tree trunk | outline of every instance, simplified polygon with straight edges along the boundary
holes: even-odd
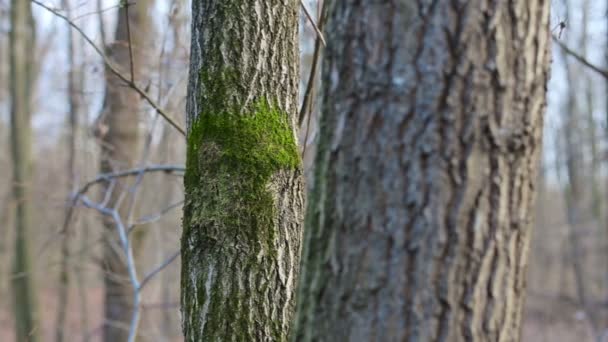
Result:
[[[32,274],[32,268],[30,262],[28,237],[31,226],[31,201],[30,192],[32,184],[31,173],[31,129],[30,125],[31,113],[31,96],[33,85],[32,75],[34,43],[34,23],[32,15],[30,2],[26,0],[13,0],[11,4],[11,25],[9,49],[10,53],[11,133],[11,146],[13,169],[13,180],[12,184],[13,198],[15,205],[15,253],[12,280],[14,304],[14,317],[16,324],[16,341],[38,341],[37,311],[35,304]]]
[[[301,163],[296,144],[294,126],[297,114],[298,92],[298,73],[297,0],[202,0],[193,2],[193,23],[190,77],[187,106],[188,139],[187,168],[185,179],[186,199],[183,218],[181,299],[184,335],[187,341],[286,341],[295,304],[294,291],[299,262],[303,205],[303,188]]]
[[[364,2],[349,0],[330,3],[324,69],[324,105],[314,181],[307,213],[295,333],[296,341],[519,341],[536,176],[541,146],[542,127],[549,62],[549,0]]]
[[[567,188],[564,195],[567,208],[568,234],[567,246],[569,250],[569,261],[573,271],[576,296],[580,307],[585,313],[592,329],[593,336],[597,337],[597,326],[594,313],[590,306],[585,279],[585,259],[582,252],[581,237],[584,233],[583,222],[585,210],[584,205],[584,173],[583,146],[584,142],[582,129],[579,124],[583,119],[577,105],[576,86],[579,82],[575,78],[576,71],[565,53],[561,51],[567,78],[567,96],[563,118],[564,124],[563,130],[565,146],[564,150],[567,179]]]
[[[67,77],[68,89],[66,98],[68,105],[68,131],[67,138],[68,157],[66,165],[66,169],[68,176],[67,182],[68,204],[71,194],[76,191],[75,187],[77,183],[76,154],[77,133],[79,105],[78,96],[78,89],[82,89],[82,83],[79,84],[76,70],[75,61],[74,36],[70,26],[66,23],[67,39],[67,55],[68,73]],[[69,265],[70,249],[70,245],[69,232],[64,232],[61,243],[61,256],[59,276],[59,287],[57,295],[58,302],[57,306],[56,327],[55,342],[63,342],[66,334],[64,330],[69,300],[69,294],[70,280],[69,275],[70,269]],[[62,5],[66,11],[66,15],[71,19],[71,5],[69,1],[63,0]],[[66,208],[66,215],[69,215],[70,208]]]
[[[102,125],[107,131],[102,136],[102,149],[101,172],[107,172],[129,168],[136,162],[139,139],[138,127],[140,120],[141,105],[140,96],[110,71],[106,69],[106,95],[103,114]],[[104,341],[127,341],[132,313],[133,288],[129,281],[128,273],[123,250],[120,246],[115,222],[108,217],[104,222],[107,236],[104,251],[105,320],[104,333]],[[152,1],[137,1],[136,4],[120,8],[114,43],[107,49],[111,59],[124,75],[133,74],[136,83],[141,84],[146,57],[144,42],[150,34],[151,20],[149,13]],[[108,184],[106,189],[112,191],[109,207],[119,206],[119,213],[124,222],[129,221],[129,200],[118,202],[124,191],[128,191],[129,183],[123,180],[118,180],[113,188]],[[141,235],[136,240],[132,234],[132,245],[135,252],[140,249]],[[132,56],[128,48],[131,42]]]

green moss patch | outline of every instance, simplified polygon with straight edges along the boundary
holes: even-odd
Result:
[[[267,188],[272,175],[281,170],[300,168],[301,163],[292,129],[286,113],[264,100],[260,100],[251,106],[244,112],[229,110],[218,112],[202,113],[197,120],[191,124],[188,141],[187,169],[185,183],[189,199],[186,204],[185,229],[201,229],[196,234],[205,239],[205,244],[215,244],[220,240],[240,248],[263,248],[267,251],[272,251],[274,244],[274,228],[273,219],[275,207],[272,195]],[[215,89],[226,95],[224,89]],[[209,106],[213,108],[222,108],[218,105]]]

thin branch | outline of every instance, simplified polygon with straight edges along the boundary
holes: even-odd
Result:
[[[180,255],[180,251],[179,250],[175,252],[172,255],[156,268],[146,275],[141,282],[138,290],[141,291],[148,282],[157,274],[169,265]]]
[[[126,264],[131,284],[134,290],[133,297],[133,310],[131,320],[129,327],[128,342],[134,342],[137,332],[140,316],[141,290],[140,292],[141,285],[138,279],[136,269],[132,248],[127,235],[127,232],[119,213],[116,209],[111,209],[103,207],[90,200],[85,196],[80,196],[80,201],[87,207],[95,209],[101,213],[112,218],[116,226],[121,246],[126,257]]]
[[[120,8],[121,4],[117,4],[117,5],[110,6],[102,9],[100,5],[97,10],[81,14],[81,15],[76,16],[71,20],[75,21],[91,15],[103,13],[113,9]],[[136,3],[135,2],[131,2],[128,4],[132,5]],[[98,1],[98,4],[101,5],[101,1]]]
[[[307,18],[313,27],[318,37],[321,41],[324,47],[325,45],[326,47],[326,42],[320,29],[315,22],[308,10],[303,0],[300,0],[300,3],[303,10]]]
[[[110,191],[112,191],[116,178],[120,178],[138,175],[143,172],[162,172],[170,174],[175,173],[185,173],[185,167],[178,165],[152,165],[147,167],[125,170],[116,172],[101,174],[94,179],[86,183],[72,196],[61,230],[55,234],[42,244],[38,256],[42,255],[46,250],[50,244],[56,237],[61,236],[66,233],[67,228],[73,216],[74,208],[80,197],[86,193],[93,185],[106,181],[110,181]],[[107,203],[107,197],[102,203],[104,207]]]
[[[315,81],[318,66],[322,48],[321,45],[321,40],[322,36],[318,36],[315,42],[311,68],[309,75],[308,81],[298,119],[298,126],[301,126],[310,108],[312,108],[311,104],[312,100],[312,96],[311,96]],[[319,19],[319,25],[322,29],[325,19],[325,7],[324,2],[322,5],[320,18]]]
[[[107,51],[107,42],[105,32],[105,25],[103,19],[103,14],[104,10],[102,10],[102,0],[97,0],[96,4],[98,16],[97,16],[102,47],[103,47],[104,51]]]
[[[124,170],[115,172],[100,174],[94,179],[86,183],[81,188],[77,193],[77,195],[86,193],[91,186],[97,183],[105,181],[109,181],[116,178],[120,178],[138,175],[142,173],[156,172],[173,173],[181,173],[185,172],[185,167],[181,165],[151,165],[146,167]]]
[[[179,207],[184,204],[184,199],[174,203],[162,209],[159,213],[147,215],[142,217],[131,225],[129,228],[129,233],[137,226],[141,225],[148,224],[155,222],[161,219],[164,215],[168,213],[174,209]]]
[[[132,42],[130,28],[129,7],[129,3],[125,1],[124,6],[125,10],[125,14],[126,26],[128,43],[129,55],[130,77],[131,77],[130,81],[135,83],[134,63],[132,47]]]
[[[608,80],[608,70],[602,68],[595,65],[586,59],[586,58],[570,48],[557,37],[553,34],[553,39],[564,52],[572,57],[579,62],[600,75]]]
[[[54,9],[44,4],[37,0],[29,0],[33,3],[41,7],[62,19],[65,21],[81,35],[87,42],[102,58],[104,63],[108,69],[127,85],[134,90],[152,106],[159,115],[173,127],[181,133],[185,138],[186,134],[184,129],[179,124],[173,120],[171,116],[162,109],[151,97],[147,92],[138,87],[133,81],[122,75],[105,54],[82,30],[82,29],[75,24],[68,18]]]

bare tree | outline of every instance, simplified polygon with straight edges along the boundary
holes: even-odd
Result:
[[[33,87],[33,70],[34,62],[33,57],[35,31],[30,2],[26,0],[12,0],[11,5],[11,25],[9,49],[10,53],[11,143],[13,170],[12,190],[15,207],[15,253],[12,280],[16,329],[16,337],[18,341],[38,341],[37,312],[35,302],[29,251],[28,235],[31,228],[31,199],[30,195],[31,179],[31,138],[32,134],[30,125],[31,115],[31,95]]]
[[[269,1],[202,0],[193,2],[190,77],[187,105],[188,146],[185,182],[186,197],[183,220],[181,301],[184,333],[187,341],[286,341],[294,307],[294,291],[298,272],[303,204],[303,188],[301,163],[296,144],[294,124],[297,120],[298,62],[297,12],[299,3],[295,0]]]
[[[294,340],[299,341],[518,341],[524,298],[526,268],[535,193],[550,55],[549,0],[465,1],[430,1],[368,2],[348,0],[330,3],[326,25],[327,43],[323,73],[324,102],[313,188],[308,203]]]

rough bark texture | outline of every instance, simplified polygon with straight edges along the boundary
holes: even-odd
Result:
[[[30,214],[31,200],[30,195],[32,162],[31,157],[31,111],[32,75],[34,43],[34,25],[30,2],[26,0],[12,0],[11,5],[11,26],[9,47],[10,61],[11,132],[11,151],[13,171],[12,188],[13,196],[12,201],[15,207],[15,251],[12,280],[14,312],[14,317],[16,324],[16,340],[21,341],[37,341],[38,330],[36,318],[37,314],[34,297],[32,274],[28,244],[28,237],[31,226]]]
[[[141,105],[140,96],[110,71],[106,69],[106,95],[102,117],[102,149],[101,172],[109,172],[133,167],[137,160],[139,137],[138,127],[140,120]],[[127,340],[132,313],[133,291],[129,278],[123,250],[118,240],[116,224],[110,217],[104,221],[107,231],[103,262],[105,294],[104,304],[105,312],[104,340],[110,342]],[[132,45],[133,61],[133,70],[136,83],[142,84],[143,70],[146,63],[145,42],[151,31],[151,20],[149,12],[152,1],[140,1],[128,7],[128,20],[130,31],[130,40],[127,28],[127,10],[123,6],[119,11],[114,43],[109,46],[107,50],[112,60],[124,75],[130,75],[131,61],[129,50],[129,40]],[[117,202],[130,185],[126,180],[118,180],[113,188],[109,206],[119,206],[120,216],[125,223],[129,221],[130,199]],[[132,246],[135,255],[140,249],[142,236],[132,233]]]
[[[537,166],[539,157],[549,60],[549,0],[461,1],[365,1],[346,0],[330,2],[324,70],[325,96],[314,182],[307,212],[295,339],[301,341],[513,341],[519,340]]]
[[[298,74],[297,0],[193,0],[193,12],[190,78],[187,103],[188,139],[187,171],[185,177],[186,200],[184,211],[182,245],[182,299],[183,329],[187,341],[283,341],[287,339],[289,325],[295,305],[294,296],[300,249],[303,202],[302,171],[293,128],[297,110]]]

